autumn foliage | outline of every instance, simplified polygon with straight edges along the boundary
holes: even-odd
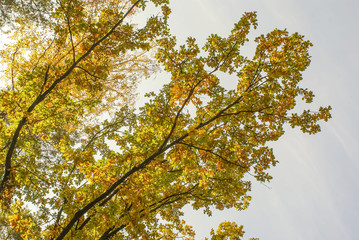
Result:
[[[297,101],[312,102],[314,95],[310,90],[299,86],[303,72],[310,63],[309,48],[312,44],[297,33],[291,34],[284,30],[276,30],[256,38],[257,47],[253,59],[242,55],[240,49],[247,41],[248,32],[257,26],[256,14],[252,11],[243,15],[226,38],[211,34],[202,48],[190,36],[184,46],[177,46],[175,37],[171,35],[167,21],[171,11],[166,0],[116,0],[112,1],[66,0],[52,1],[49,5],[40,0],[20,3],[27,4],[39,3],[39,17],[34,11],[30,15],[14,7],[3,27],[8,40],[0,54],[3,68],[0,104],[0,162],[1,166],[0,203],[0,239],[155,239],[194,238],[194,230],[182,220],[182,207],[189,204],[195,209],[202,209],[210,215],[210,207],[245,209],[249,202],[250,180],[268,181],[272,178],[266,171],[277,163],[268,142],[276,140],[283,135],[285,126],[299,127],[302,131],[311,134],[321,131],[317,121],[330,119],[329,107],[322,107],[315,111],[307,110],[299,114],[293,110]],[[137,83],[162,69],[170,74],[170,81],[157,93],[147,93],[148,101],[140,108],[133,108]],[[242,226],[224,221],[217,231],[212,231],[212,239],[240,239],[243,235]],[[156,6],[157,12],[140,27],[135,21],[149,5]],[[218,75],[229,74],[237,85],[236,89],[225,89]]]

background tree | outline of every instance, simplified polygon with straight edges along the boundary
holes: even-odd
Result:
[[[13,22],[19,19],[19,18],[23,18],[32,23],[43,24],[50,20],[50,14],[53,9],[53,1],[45,0],[2,0],[0,7],[0,26],[8,25],[13,26]]]
[[[240,54],[240,48],[248,41],[247,35],[257,24],[255,13],[245,13],[226,38],[215,35],[209,36],[201,51],[194,38],[188,38],[186,44],[178,47],[168,28],[167,21],[170,11],[167,0],[111,1],[62,0],[51,2],[51,9],[46,14],[49,21],[37,23],[25,20],[30,16],[21,12],[10,16],[15,19],[11,26],[10,42],[0,54],[6,69],[2,78],[8,85],[1,90],[0,111],[4,117],[0,127],[1,163],[4,167],[0,186],[2,233],[7,236],[35,239],[172,239],[180,236],[192,239],[194,231],[181,219],[183,206],[190,204],[196,209],[204,209],[207,214],[211,214],[210,207],[245,209],[249,201],[250,182],[243,177],[249,175],[261,182],[269,181],[272,177],[265,171],[277,163],[267,143],[278,139],[284,133],[283,124],[300,127],[302,131],[312,134],[320,130],[318,120],[328,120],[330,107],[320,108],[316,113],[306,109],[301,115],[293,112],[297,97],[301,96],[307,102],[312,102],[313,92],[298,86],[302,73],[310,63],[308,49],[312,44],[297,33],[290,35],[286,30],[276,30],[256,38],[257,46],[255,56],[251,60]],[[132,107],[134,91],[139,80],[155,72],[160,67],[171,74],[171,81],[162,88],[158,94],[148,93],[148,103],[136,110]],[[242,227],[225,221],[216,232],[212,231],[212,239],[239,238],[243,235]],[[143,13],[149,3],[155,5],[161,13],[148,18],[144,27],[135,26],[133,17]],[[220,72],[235,76],[237,87],[234,91],[223,88],[217,75]]]

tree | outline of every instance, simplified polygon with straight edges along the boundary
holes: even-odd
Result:
[[[1,232],[3,238],[48,239],[173,239],[181,235],[191,240],[195,233],[181,218],[183,206],[189,204],[211,215],[210,207],[245,209],[250,201],[250,181],[243,178],[248,175],[262,183],[272,178],[266,171],[277,163],[268,142],[275,141],[284,134],[283,125],[288,124],[310,134],[321,131],[317,121],[330,119],[330,107],[322,107],[316,112],[308,110],[299,115],[293,111],[299,96],[309,104],[314,96],[312,92],[297,85],[310,62],[308,50],[312,44],[297,33],[291,34],[284,30],[276,30],[256,38],[257,46],[254,57],[250,59],[240,54],[240,48],[248,41],[247,36],[251,28],[257,28],[255,12],[245,13],[226,38],[215,35],[209,36],[201,51],[194,38],[189,37],[185,45],[177,47],[175,37],[171,35],[167,22],[170,12],[167,0],[119,0],[113,1],[61,0],[51,2],[44,14],[46,21],[29,21],[30,15],[18,11],[9,27],[9,42],[0,54],[5,70],[2,79],[7,85],[1,89],[0,157],[2,166],[0,190],[1,198]],[[138,109],[133,108],[134,91],[139,80],[154,73],[160,68],[172,75],[170,81],[157,93],[147,93],[148,102]],[[239,239],[243,234],[242,226],[224,221],[216,232],[212,231],[212,239]],[[148,18],[144,26],[136,26],[134,16],[143,14],[149,4],[155,5],[160,13]],[[218,71],[236,78],[237,88],[231,91],[221,86]]]
[[[39,23],[37,24],[43,23],[49,20],[49,14],[53,8],[53,1],[41,0],[2,0],[0,7],[0,26],[3,26],[7,24],[13,26],[12,23],[19,17],[25,17],[27,21],[31,21],[33,23]]]

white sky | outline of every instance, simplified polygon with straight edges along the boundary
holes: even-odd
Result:
[[[356,92],[359,86],[355,70],[358,66],[359,47],[357,45],[359,34],[359,1],[351,0],[335,1],[330,0],[172,0],[172,9],[171,26],[180,43],[190,36],[196,37],[199,43],[203,42],[210,33],[216,33],[225,36],[239,19],[244,11],[258,11],[259,28],[251,36],[269,32],[275,28],[286,28],[290,32],[298,32],[306,36],[315,46],[311,49],[312,63],[304,75],[303,85],[314,91],[316,95],[314,107],[331,105],[333,118],[328,122],[322,124],[322,132],[314,136],[305,135],[294,129],[288,129],[286,135],[273,145],[276,157],[280,162],[271,172],[274,178],[268,187],[254,183],[252,192],[253,200],[248,210],[241,212],[230,210],[215,213],[209,218],[200,212],[194,212],[187,208],[185,216],[189,224],[194,225],[200,239],[208,235],[211,228],[216,228],[218,223],[225,220],[231,220],[244,225],[246,233],[245,238],[258,237],[262,240],[279,240],[324,239],[328,240],[345,239],[359,239],[359,183],[358,179],[359,165],[359,128],[357,124],[359,119],[359,98]],[[146,89],[161,79],[160,75],[156,80],[147,80]]]

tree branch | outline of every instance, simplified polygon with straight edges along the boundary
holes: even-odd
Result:
[[[44,81],[41,87],[40,94],[42,94],[44,87],[45,87],[48,80],[48,74],[50,69],[50,65],[48,65],[48,66],[45,73]]]
[[[249,167],[244,166],[240,164],[232,162],[220,155],[216,153],[212,150],[206,149],[196,146],[192,144],[186,143],[181,141],[181,142],[178,143],[184,145],[185,145],[189,147],[197,149],[201,151],[204,151],[210,153],[215,156],[219,158],[225,162],[229,164],[234,165],[240,167],[244,169],[249,169]]]
[[[20,121],[18,125],[12,138],[10,146],[5,159],[5,165],[4,174],[2,180],[0,184],[0,199],[3,199],[4,191],[8,188],[8,184],[10,179],[11,171],[11,166],[12,158],[15,148],[17,142],[21,131],[24,125],[26,124],[27,118],[26,114],[28,114],[32,112],[38,104],[40,104],[53,90],[61,81],[69,76],[77,65],[87,57],[92,51],[112,34],[119,25],[121,25],[124,20],[130,13],[142,0],[137,0],[129,9],[119,21],[111,28],[107,34],[106,34],[96,42],[80,57],[71,65],[67,71],[54,81],[48,89],[37,97],[27,110],[25,115]]]
[[[51,43],[49,45],[40,56],[37,60],[33,67],[31,72],[33,72],[39,63],[41,59],[45,56],[46,52],[49,50],[53,43],[55,39],[52,39]]]
[[[70,40],[72,48],[73,60],[74,63],[76,60],[76,56],[75,49],[73,41],[72,33],[70,24],[70,20],[68,16],[66,15],[67,24],[69,33]]]
[[[174,131],[176,127],[178,119],[185,106],[186,106],[188,102],[192,96],[196,87],[203,81],[201,80],[196,83],[196,84],[190,91],[187,97],[181,107],[178,111],[176,115],[173,123],[169,134],[166,137],[159,149],[163,148],[168,142]]]
[[[126,226],[127,225],[122,224],[124,225],[121,225],[121,226],[117,228],[113,227],[111,227],[106,231],[105,232],[99,239],[100,240],[108,240],[116,234]]]

